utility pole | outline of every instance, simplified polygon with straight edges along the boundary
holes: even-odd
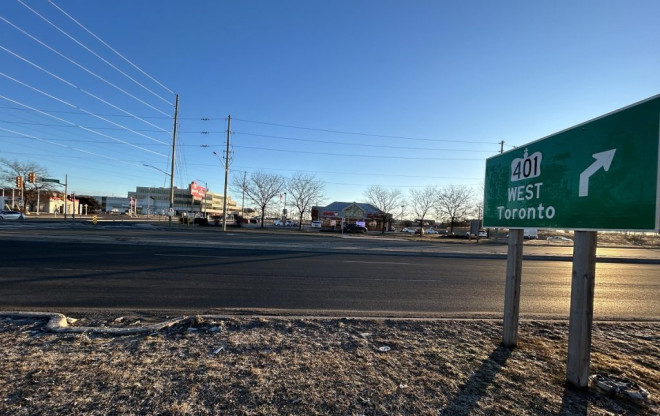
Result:
[[[229,159],[230,137],[230,130],[231,116],[228,114],[227,127],[226,149],[225,156],[225,170],[224,187],[223,210],[223,231],[226,231],[227,211],[227,201],[229,165]]]
[[[503,140],[499,143],[501,147],[500,149],[500,153],[503,153],[504,142],[505,144],[504,140]]]
[[[170,177],[170,186],[169,205],[168,226],[172,226],[172,220],[174,200],[174,184],[175,162],[176,137],[177,129],[178,107],[179,100],[179,96],[180,95],[176,94],[175,108],[174,113],[173,131],[172,148],[171,168]]]
[[[69,175],[65,174],[65,184],[64,203],[64,218],[65,222],[67,221],[68,205],[67,200],[68,202],[68,176]]]

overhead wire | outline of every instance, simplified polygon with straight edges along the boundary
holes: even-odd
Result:
[[[35,10],[27,5],[21,0],[17,0],[18,2],[37,16],[49,24],[54,28],[74,42],[92,54],[103,62],[135,83],[156,97],[160,99],[166,103],[171,104],[167,100],[140,83],[136,80],[114,65],[102,57],[62,29],[43,16]]]
[[[166,155],[141,147],[125,141],[102,133],[94,130],[93,129],[89,129],[72,122],[50,114],[46,113],[7,97],[0,95],[0,98],[5,100],[32,110],[46,116],[57,120],[70,125],[75,126],[81,129],[98,135],[140,150],[160,156],[166,157]]]
[[[251,146],[233,145],[237,148],[264,150],[278,152],[310,154],[329,156],[337,156],[363,158],[375,158],[392,159],[415,160],[447,160],[460,161],[483,160],[479,158],[447,158],[425,157],[390,156],[378,155],[370,155],[350,153],[340,153],[318,152],[295,150],[286,150],[271,148]]]
[[[348,135],[382,138],[386,138],[408,140],[438,142],[455,142],[477,144],[497,144],[499,142],[481,141],[456,140],[421,138],[402,136],[365,133],[355,132],[318,128],[305,127],[285,124],[265,122],[232,117],[233,120],[241,121],[251,123],[282,127],[330,133]]]
[[[124,130],[129,131],[135,134],[148,139],[155,142],[166,145],[167,143],[138,132],[128,127],[122,125],[100,116],[83,108],[70,103],[62,99],[58,98],[39,89],[35,87],[25,83],[12,77],[0,72],[0,76],[4,76],[4,77],[13,81],[45,96],[73,108],[77,108],[79,111],[97,118],[101,120],[121,128]],[[96,98],[105,103],[105,101],[97,97]]]
[[[310,139],[306,139],[290,137],[267,135],[234,131],[233,134],[267,138],[272,138],[282,140],[305,142],[324,144],[341,145],[374,148],[380,148],[404,150],[414,150],[437,151],[473,152],[486,153],[488,151],[465,149],[454,149],[432,148],[419,147],[401,146],[394,146],[382,144],[374,144],[356,143],[324,140]]]
[[[133,114],[128,111],[105,100],[67,80],[53,73],[23,57],[7,49],[0,45],[0,49],[4,50],[34,67],[56,79],[77,90],[103,103],[124,113],[133,118],[162,131],[167,132],[167,130],[163,129],[156,125]]]
[[[56,8],[80,27],[121,58],[133,67],[152,81],[163,88],[170,93],[175,94],[172,90],[164,85],[156,79],[147,73],[112,47],[102,39],[95,34],[54,3],[52,0],[48,0],[50,4]]]
[[[0,127],[1,131],[9,134],[1,137],[21,138],[32,141],[60,147],[66,149],[68,153],[55,152],[43,157],[47,159],[57,153],[66,158],[88,160],[92,159],[109,161],[114,164],[119,163],[142,168],[143,161],[137,162],[131,161],[132,157],[115,157],[88,149],[72,146],[61,142],[87,142],[95,145],[112,144],[117,144],[130,147],[150,154],[166,158],[164,154],[145,148],[141,145],[129,142],[98,131],[94,129],[54,115],[18,100],[2,95],[0,99],[15,105],[2,107],[7,109],[24,111],[56,120],[59,124],[54,125],[55,128],[77,128],[100,137],[101,141],[83,140],[64,140],[58,135],[57,141],[49,139],[39,134],[30,134],[26,132]],[[145,116],[140,117],[80,87],[1,45],[0,49],[77,91],[82,92],[95,100],[105,104],[122,113],[121,117],[129,117],[146,124],[160,132],[170,132],[144,119],[173,119],[170,115],[134,95],[72,59],[11,22],[7,19],[0,16],[3,21],[13,28],[47,49],[99,80],[166,117]],[[76,110],[62,113],[90,116],[109,124],[118,130],[129,132],[154,142],[148,145],[167,145],[168,143],[157,139],[121,123],[117,123],[101,116],[96,112],[89,111],[70,101],[49,93],[43,89],[29,84],[7,74],[2,73],[3,77],[7,79],[59,103]],[[109,65],[132,81],[148,90],[153,92],[104,59],[99,55],[37,13],[38,16],[99,59]],[[38,127],[43,123],[25,122],[28,128]],[[16,120],[17,114],[13,112],[10,123],[19,124]],[[167,88],[140,69],[140,71],[162,87]],[[70,154],[80,152],[83,156],[78,157]],[[117,54],[119,53],[104,42],[103,43]],[[98,162],[94,163],[94,168],[99,167]],[[19,1],[24,6],[29,10],[34,11]],[[116,113],[109,116],[117,117]],[[29,155],[35,155],[34,151]]]
[[[101,158],[119,162],[125,163],[125,161],[105,155],[100,154],[66,145],[50,140],[30,135],[4,128],[0,127],[0,130],[3,131],[14,134],[18,136],[43,142],[53,145],[65,148],[71,150],[83,153],[90,155],[97,156]]]
[[[4,21],[19,31],[66,60],[91,75],[109,85],[117,90],[150,108],[168,117],[168,114],[135,96],[97,74],[70,58],[35,37],[0,15],[0,20]],[[18,56],[18,53],[13,55]],[[8,51],[8,49],[2,48]]]
[[[410,175],[386,173],[369,173],[352,171],[348,172],[316,170],[293,169],[273,168],[246,166],[235,166],[234,170],[243,171],[247,169],[251,171],[264,170],[274,171],[297,172],[339,175],[351,175],[358,174],[362,176],[394,177],[398,177],[412,179],[424,178],[427,179],[462,179],[477,180],[480,178],[463,178],[443,176],[415,175]]]

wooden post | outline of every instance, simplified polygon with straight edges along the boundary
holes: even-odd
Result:
[[[595,277],[597,238],[597,231],[575,231],[572,279],[568,346],[567,375],[567,381],[577,387],[587,387],[590,368],[590,354],[593,313]]]
[[[523,229],[510,229],[508,241],[507,268],[504,311],[503,334],[503,344],[506,346],[516,346],[518,339],[519,306],[520,300],[520,293],[522,269],[523,241],[524,232]]]

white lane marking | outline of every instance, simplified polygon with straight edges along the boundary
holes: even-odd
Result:
[[[351,263],[370,264],[381,264],[386,265],[384,264],[395,265],[408,265],[412,263],[402,262],[388,262],[360,261],[342,261],[345,263]]]

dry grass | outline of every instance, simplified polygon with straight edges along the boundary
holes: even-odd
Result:
[[[43,332],[43,320],[23,319],[0,319],[0,352],[3,358],[0,379],[0,415],[193,414],[336,414],[347,415],[370,414],[450,415],[569,414],[607,415],[612,414],[660,414],[660,332],[656,323],[596,323],[593,334],[592,373],[611,373],[636,381],[648,389],[652,398],[641,403],[595,390],[573,390],[564,386],[567,324],[560,322],[523,322],[520,329],[520,345],[512,350],[500,346],[501,325],[493,321],[423,321],[403,320],[256,318],[239,317],[201,321],[142,336],[113,337],[89,334],[72,335]],[[378,351],[386,345],[390,351]]]

